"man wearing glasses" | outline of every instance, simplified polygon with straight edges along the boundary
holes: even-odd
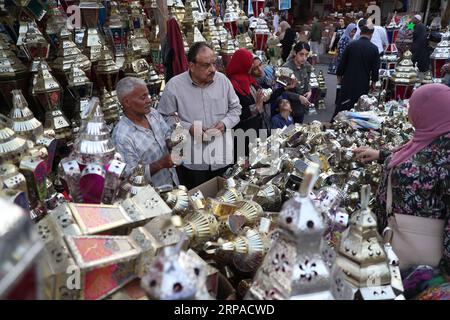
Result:
[[[159,103],[158,111],[168,119],[169,124],[173,126],[176,112],[183,127],[189,131],[191,139],[183,151],[183,164],[178,169],[181,184],[185,185],[190,190],[198,185],[224,173],[227,168],[233,161],[233,136],[230,130],[240,121],[241,106],[231,83],[225,75],[216,71],[216,57],[211,47],[206,42],[198,42],[193,44],[189,51],[187,58],[189,63],[189,69],[185,72],[174,77],[167,83]]]

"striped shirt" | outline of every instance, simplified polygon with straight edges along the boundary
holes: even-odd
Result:
[[[126,164],[126,174],[130,175],[139,162],[145,165],[145,177],[156,187],[167,184],[172,185],[178,185],[179,181],[176,172],[174,168],[168,169],[163,169],[150,176],[149,165],[162,157],[169,152],[165,140],[170,139],[171,131],[164,119],[155,109],[152,109],[146,116],[151,128],[149,129],[137,125],[124,115],[121,118],[114,129],[112,138],[117,151],[122,155],[123,159]]]

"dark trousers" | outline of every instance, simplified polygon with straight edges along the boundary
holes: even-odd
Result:
[[[302,124],[304,120],[305,114],[292,114],[293,119],[294,123],[297,123]]]
[[[177,167],[177,172],[180,182],[180,184],[185,186],[189,190],[194,188],[201,184],[218,176],[222,176],[229,167],[229,166],[216,170],[212,171],[213,170],[192,170],[182,166]]]

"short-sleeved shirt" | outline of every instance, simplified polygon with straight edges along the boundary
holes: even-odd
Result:
[[[158,107],[158,111],[167,118],[170,125],[172,125],[173,119],[172,115],[176,112],[183,128],[187,130],[196,122],[201,122],[202,128],[210,128],[220,121],[224,123],[226,132],[220,136],[216,136],[209,141],[205,141],[202,143],[195,143],[190,135],[183,153],[183,166],[192,170],[216,170],[224,167],[233,162],[233,136],[231,130],[239,122],[242,107],[231,83],[225,75],[216,71],[212,82],[205,86],[198,86],[192,79],[188,71],[187,71],[172,78],[167,84],[161,97]]]
[[[167,184],[172,185],[178,185],[179,181],[176,172],[174,168],[167,169],[163,169],[151,175],[149,165],[162,157],[169,152],[165,141],[170,138],[171,131],[164,118],[153,108],[146,116],[151,128],[149,129],[142,127],[136,124],[124,115],[117,124],[113,132],[112,138],[117,151],[122,155],[123,159],[126,164],[126,172],[129,176],[133,169],[140,163],[145,164],[145,177],[156,187]]]
[[[294,123],[293,120],[292,116],[289,116],[288,119],[285,119],[281,114],[277,114],[271,118],[271,128],[274,129],[281,129]]]

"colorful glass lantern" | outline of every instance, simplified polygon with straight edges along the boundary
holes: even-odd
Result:
[[[25,35],[22,39],[22,47],[26,55],[29,60],[33,60],[31,68],[32,71],[36,71],[37,66],[39,59],[47,59],[48,57],[50,45],[49,44],[44,37],[37,27],[37,26],[32,23],[28,23],[28,29]]]
[[[403,99],[409,99],[413,91],[415,85],[418,80],[418,71],[414,66],[412,60],[412,54],[410,51],[406,51],[402,59],[398,64],[392,77],[392,81],[394,84],[394,100]]]
[[[261,13],[259,16],[254,34],[254,41],[253,43],[255,52],[256,51],[265,51],[267,46],[267,42],[270,32],[266,22],[264,18],[265,18],[264,14]]]
[[[225,12],[223,22],[224,20],[224,27],[226,28],[233,38],[235,38],[237,34],[237,24],[238,16],[233,4],[231,0],[226,1],[226,10]]]
[[[448,32],[444,33],[441,40],[431,55],[432,76],[435,82],[440,82],[444,76],[441,72],[442,67],[446,62],[450,61],[450,31],[446,31]]]

